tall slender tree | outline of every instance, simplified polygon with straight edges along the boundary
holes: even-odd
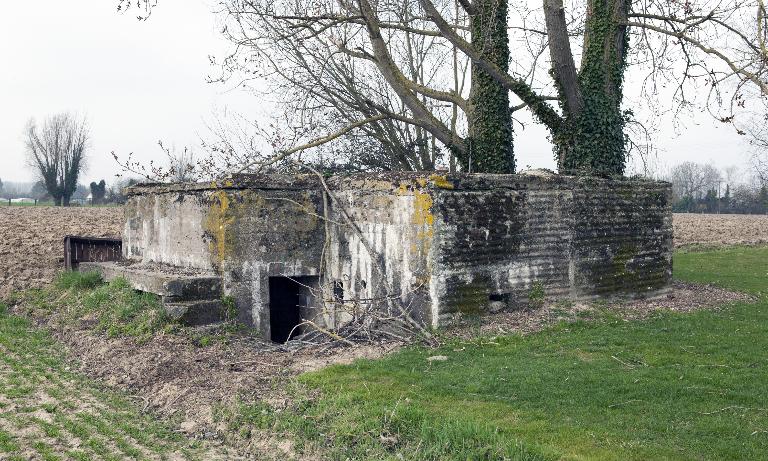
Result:
[[[27,154],[30,165],[39,176],[49,194],[57,206],[69,206],[71,196],[76,192],[79,176],[85,165],[90,136],[89,129],[86,122],[69,113],[61,113],[49,117],[39,126],[33,118],[28,123],[25,133]]]

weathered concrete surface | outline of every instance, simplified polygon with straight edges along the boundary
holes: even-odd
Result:
[[[140,265],[126,265],[119,262],[81,262],[80,272],[95,271],[100,273],[105,281],[110,281],[120,277],[124,278],[137,290],[155,294],[164,298],[175,300],[220,299],[222,295],[221,278],[215,274],[194,275],[175,273],[170,270],[164,271],[157,265],[147,267]]]
[[[166,313],[173,319],[184,324],[193,326],[206,325],[221,321],[225,319],[225,315],[223,309],[222,301],[220,300],[203,300],[185,301],[165,302],[163,303]]]
[[[347,299],[371,299],[385,292],[399,297],[422,321],[436,327],[457,313],[485,310],[491,299],[516,304],[524,303],[533,289],[549,297],[586,297],[612,294],[641,295],[662,290],[670,280],[672,234],[669,183],[651,181],[583,179],[559,176],[499,175],[440,175],[399,173],[338,176],[325,179],[336,201],[331,201],[315,175],[241,175],[209,184],[143,185],[131,189],[126,211],[123,246],[125,258],[146,263],[155,262],[219,273],[224,282],[223,292],[234,297],[240,319],[269,335],[270,277],[320,277],[319,287],[325,299],[334,286]],[[301,313],[317,323],[333,326],[340,314],[332,309],[311,309]]]

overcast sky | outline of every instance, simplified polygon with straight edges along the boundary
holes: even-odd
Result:
[[[80,181],[84,183],[104,178],[110,183],[118,169],[110,154],[113,150],[122,156],[132,151],[138,160],[162,159],[157,141],[162,139],[167,145],[197,146],[200,135],[206,135],[205,120],[210,120],[213,112],[226,107],[255,119],[264,116],[264,104],[259,98],[226,85],[206,83],[206,77],[217,70],[209,65],[209,55],[221,56],[229,46],[219,35],[211,5],[203,0],[162,0],[148,21],[137,21],[133,13],[119,14],[114,0],[38,0],[33,2],[7,2],[0,17],[0,52],[3,62],[0,72],[0,179],[14,181],[33,180],[34,174],[25,163],[23,130],[30,117],[40,119],[60,111],[73,111],[87,117],[92,131],[92,148],[88,169]],[[706,113],[683,119],[683,130],[675,130],[670,116],[658,122],[661,129],[656,138],[661,163],[668,166],[688,160],[715,164],[720,167],[745,164],[747,157],[744,142],[730,127],[714,122]],[[524,130],[516,126],[515,148],[519,167],[555,167],[543,127],[528,124]]]

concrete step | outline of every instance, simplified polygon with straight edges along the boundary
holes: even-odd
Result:
[[[190,326],[195,326],[206,325],[222,321],[224,320],[223,306],[221,300],[199,300],[197,301],[169,302],[164,302],[164,307],[169,316],[175,320]]]
[[[105,281],[110,281],[121,277],[126,279],[133,288],[142,291],[155,294],[162,297],[165,302],[173,302],[220,299],[222,295],[222,285],[220,277],[213,273],[159,264],[131,264],[121,261],[114,262],[82,262],[79,266],[79,272],[95,271],[100,273]]]

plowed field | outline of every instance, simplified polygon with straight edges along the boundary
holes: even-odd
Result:
[[[747,245],[768,244],[768,215],[742,215],[720,214],[688,214],[680,213],[674,215],[673,221],[675,246],[680,247],[691,245],[720,246],[742,244]]]
[[[31,287],[39,287],[51,281],[56,273],[63,268],[63,238],[67,235],[78,235],[98,237],[119,237],[122,228],[123,210],[119,207],[93,207],[71,208],[11,206],[0,207],[0,300],[13,291]]]

